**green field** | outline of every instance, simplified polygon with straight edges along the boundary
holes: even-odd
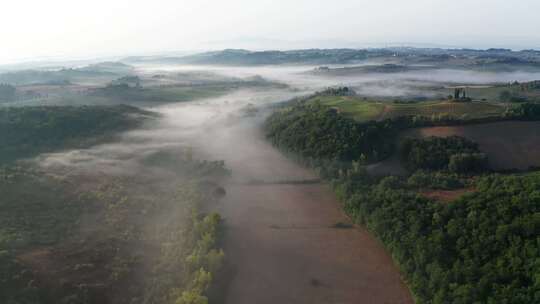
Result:
[[[387,103],[366,101],[357,98],[346,96],[319,96],[312,99],[313,102],[319,102],[324,105],[339,109],[340,113],[354,118],[359,121],[378,120],[382,116]]]
[[[313,102],[319,102],[324,105],[336,108],[344,115],[351,117],[358,121],[380,120],[402,116],[419,115],[431,117],[432,116],[448,115],[449,116],[462,119],[471,119],[495,116],[502,114],[505,110],[506,106],[501,104],[485,102],[453,102],[444,100],[440,101],[431,101],[402,104],[387,102],[381,102],[369,101],[358,98],[345,96],[320,96],[312,99]]]

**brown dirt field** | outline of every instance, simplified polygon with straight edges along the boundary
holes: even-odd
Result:
[[[363,228],[342,229],[332,227],[338,223],[350,223],[349,219],[342,214],[335,197],[329,188],[323,185],[236,185],[228,186],[223,214],[227,225],[225,253],[233,266],[235,274],[230,284],[225,303],[237,304],[250,303],[267,304],[282,303],[413,303],[410,295],[390,257],[380,242],[375,239]]]
[[[470,139],[478,143],[481,150],[488,154],[491,167],[498,170],[503,169],[518,169],[522,170],[527,169],[531,166],[540,166],[540,122],[508,121],[510,122],[500,122],[472,125],[422,128],[410,130],[404,133],[405,136],[421,137],[436,136],[441,136],[443,137],[456,135]]]
[[[226,195],[218,211],[223,215],[226,227],[225,252],[232,269],[232,274],[225,297],[225,303],[235,304],[296,303],[316,304],[343,303],[413,303],[409,290],[402,280],[399,271],[381,243],[360,226],[347,229],[333,227],[339,223],[347,227],[351,222],[342,212],[340,204],[329,187],[318,183],[303,184],[295,183],[286,184],[282,181],[314,181],[314,173],[289,160],[262,138],[249,124],[217,137],[210,149],[220,154],[215,158],[224,159],[233,172],[233,180],[226,187]],[[227,153],[223,146],[230,147],[229,142],[235,142],[242,149],[241,153]]]

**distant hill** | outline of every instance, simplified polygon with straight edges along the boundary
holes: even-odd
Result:
[[[89,65],[84,67],[77,69],[81,71],[98,72],[110,73],[119,74],[129,74],[133,72],[133,67],[122,62],[106,61],[108,62],[103,62]]]
[[[420,48],[399,47],[393,48],[347,49],[314,49],[279,51],[275,50],[263,51],[252,51],[241,49],[229,49],[179,57],[170,56],[132,57],[123,58],[120,62],[132,63],[179,64],[214,65],[244,65],[248,66],[257,65],[302,64],[318,65],[331,64],[350,64],[369,59],[384,59],[399,63],[411,64],[418,63],[423,64],[451,66],[470,66],[481,65],[486,68],[492,65],[505,65],[514,64],[518,66],[531,65],[540,65],[540,51],[532,50],[515,51],[504,49],[491,49],[485,50],[459,49]]]
[[[341,68],[318,67],[306,73],[323,76],[348,76],[364,74],[369,73],[399,73],[413,71],[424,70],[431,69],[431,67],[425,66],[414,66],[391,64],[384,64],[380,65],[371,65],[355,66],[339,67]]]
[[[363,60],[367,58],[367,50],[341,49],[316,49],[283,51],[251,51],[239,49],[228,49],[220,51],[204,53],[181,57],[134,57],[126,58],[120,61],[131,63],[141,63],[148,62],[178,64],[239,65],[260,65],[283,64],[315,64],[348,63]]]
[[[55,85],[60,84],[62,85],[90,79],[103,78],[110,80],[121,76],[130,75],[133,71],[133,67],[120,62],[104,62],[77,68],[63,68],[52,70],[45,70],[33,69],[7,72],[0,74],[0,83],[5,83],[13,85],[25,85],[40,84]]]

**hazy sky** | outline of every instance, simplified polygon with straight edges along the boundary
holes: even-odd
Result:
[[[417,44],[483,48],[490,47],[529,48],[540,48],[540,0],[316,0],[154,0],[150,1],[134,0],[6,0],[2,5],[2,13],[0,19],[0,63],[49,56],[87,57],[107,55],[144,54],[166,51],[214,49],[228,47],[261,48],[342,47],[352,47]]]

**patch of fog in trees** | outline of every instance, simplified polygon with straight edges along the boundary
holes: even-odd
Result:
[[[176,103],[148,108],[161,114],[157,121],[151,122],[144,128],[123,134],[117,142],[97,146],[87,149],[42,155],[39,160],[42,166],[50,168],[59,167],[68,167],[79,170],[89,170],[115,174],[145,172],[149,170],[142,161],[145,157],[161,151],[184,151],[192,146],[196,156],[202,159],[240,161],[244,150],[249,148],[251,142],[261,139],[256,129],[264,117],[260,112],[255,115],[249,115],[244,111],[246,107],[272,104],[298,96],[306,95],[330,86],[351,86],[360,94],[370,96],[409,96],[417,94],[429,95],[429,86],[457,83],[482,84],[540,79],[540,73],[512,72],[491,73],[460,70],[430,70],[393,73],[371,73],[349,76],[322,77],[305,72],[315,69],[315,66],[268,66],[246,67],[159,65],[161,66],[137,66],[138,72],[148,74],[163,72],[170,73],[203,72],[229,77],[242,78],[256,76],[261,76],[266,79],[288,84],[291,88],[272,88],[242,89],[218,98],[213,98],[184,103]]]
[[[154,121],[149,121],[143,128],[122,134],[115,142],[99,145],[86,149],[81,149],[41,155],[37,160],[42,167],[54,171],[67,170],[83,174],[98,172],[102,174],[128,176],[140,174],[151,174],[162,175],[171,173],[166,170],[146,165],[145,159],[157,153],[164,152],[180,155],[189,151],[195,159],[206,160],[226,160],[241,160],[243,152],[248,148],[250,141],[260,139],[257,127],[265,117],[259,112],[252,116],[246,109],[253,106],[270,104],[277,101],[287,100],[299,94],[293,91],[276,89],[252,90],[244,89],[220,97],[184,103],[175,103],[149,108],[161,115]]]
[[[307,92],[321,90],[330,86],[349,86],[355,88],[358,93],[370,96],[393,97],[417,95],[421,93],[425,96],[436,96],[425,90],[426,86],[452,84],[488,84],[507,83],[517,81],[522,82],[540,79],[540,72],[515,71],[509,72],[496,72],[450,69],[431,69],[419,71],[407,71],[392,73],[381,73],[367,72],[348,75],[327,75],[323,73],[309,73],[319,66],[295,65],[234,67],[226,66],[163,65],[145,66],[138,66],[140,71],[145,71],[146,73],[163,71],[169,73],[198,71],[203,72],[209,72],[228,77],[237,77],[244,78],[256,76],[260,76],[268,80],[285,83],[298,90]],[[352,65],[324,65],[330,69],[362,66],[362,64]],[[368,61],[364,65],[372,65],[381,63]]]

